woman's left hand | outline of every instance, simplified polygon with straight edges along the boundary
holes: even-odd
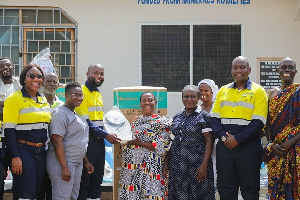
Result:
[[[197,175],[197,180],[200,182],[205,180],[207,175],[207,165],[206,165],[202,163],[199,167],[196,173]]]

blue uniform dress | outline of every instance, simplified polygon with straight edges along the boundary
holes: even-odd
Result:
[[[185,110],[175,115],[173,119],[172,133],[175,137],[171,146],[171,153],[169,167],[169,200],[211,200],[215,199],[214,185],[213,164],[210,158],[207,171],[207,179],[201,182],[198,182],[196,172],[203,161],[205,148],[205,139],[202,133],[211,131],[211,123],[209,114],[205,111],[202,111],[199,106],[191,115],[187,116]]]

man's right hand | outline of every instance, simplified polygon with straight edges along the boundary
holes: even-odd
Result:
[[[122,139],[118,138],[116,134],[113,134],[109,133],[105,138],[106,140],[112,144],[118,144],[121,140]]]
[[[21,161],[20,157],[14,157],[16,158],[12,158],[11,165],[12,163],[12,172],[17,175],[22,175],[22,159]]]
[[[227,137],[225,141],[224,140],[224,145],[229,149],[231,150],[238,146],[239,143],[237,142],[233,135],[232,135],[227,132],[226,133]]]

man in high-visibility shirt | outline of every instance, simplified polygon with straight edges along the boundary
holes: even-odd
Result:
[[[94,173],[89,174],[85,166],[83,169],[80,188],[78,200],[95,199],[100,200],[101,192],[101,185],[104,173],[105,155],[105,149],[104,138],[109,142],[113,144],[118,143],[120,139],[114,134],[105,132],[103,129],[103,121],[104,107],[103,103],[102,96],[98,88],[101,86],[104,81],[104,69],[102,65],[98,64],[93,64],[88,67],[87,76],[87,80],[82,88],[83,92],[84,98],[80,106],[75,109],[76,112],[85,119],[86,119],[89,126],[89,140],[87,152],[87,156],[89,161],[94,167]]]
[[[222,200],[237,200],[239,187],[244,200],[258,200],[260,187],[260,170],[262,149],[261,144],[260,133],[266,122],[268,107],[267,95],[263,87],[251,81],[249,77],[251,70],[249,63],[245,57],[239,56],[232,61],[231,73],[235,81],[222,87],[218,93],[212,111],[212,130],[219,139],[216,149],[217,184],[218,190]]]
[[[3,112],[4,102],[9,95],[19,90],[21,90],[22,86],[20,85],[19,78],[13,76],[14,71],[14,67],[13,63],[11,59],[7,57],[1,57],[0,60],[0,127],[2,126]],[[0,139],[0,192],[0,199],[3,199],[4,189],[4,181],[6,172],[6,157],[4,151],[5,148],[3,143],[4,135],[3,130],[1,130]],[[13,199],[17,199],[17,194],[14,186],[13,191]]]

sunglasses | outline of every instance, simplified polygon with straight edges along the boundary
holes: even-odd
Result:
[[[38,74],[28,74],[30,75],[26,75],[26,76],[31,78],[32,80],[36,78],[41,79],[43,79],[43,76]]]

